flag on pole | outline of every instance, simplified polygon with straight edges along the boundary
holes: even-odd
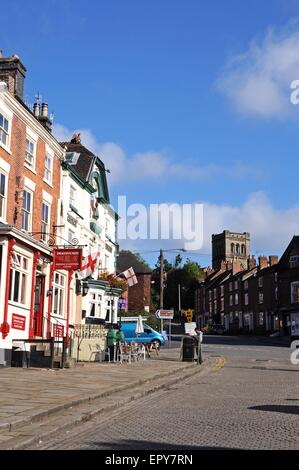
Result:
[[[98,250],[96,253],[90,254],[82,260],[82,268],[80,272],[78,272],[78,276],[79,278],[84,279],[93,274],[99,266],[100,260],[100,253]]]
[[[132,267],[122,273],[126,279],[129,287],[134,285],[138,283],[138,281],[134,271]]]

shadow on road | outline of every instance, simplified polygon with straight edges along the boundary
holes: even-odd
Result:
[[[299,415],[299,406],[293,405],[295,406],[287,405],[261,405],[257,406],[250,407],[247,409],[273,412],[277,412],[291,414]]]
[[[172,444],[160,442],[155,442],[139,440],[121,440],[116,442],[90,442],[90,445],[94,448],[102,449],[121,450],[172,450],[176,451],[209,450],[238,450],[233,448],[225,447],[218,447],[188,446],[186,445]],[[86,447],[87,450],[90,447]]]

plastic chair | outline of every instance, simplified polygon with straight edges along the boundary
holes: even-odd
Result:
[[[119,359],[120,363],[123,363],[123,361],[128,361],[126,362],[131,363],[132,354],[131,353],[131,348],[129,345],[120,342],[119,345]]]

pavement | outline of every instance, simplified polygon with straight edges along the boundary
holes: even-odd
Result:
[[[58,431],[90,419],[94,416],[118,408],[123,404],[154,392],[185,378],[203,369],[210,364],[208,356],[202,366],[192,363],[181,362],[179,356],[179,349],[162,349],[158,356],[152,354],[150,359],[129,364],[100,363],[82,364],[70,369],[42,369],[32,368],[28,369],[14,368],[0,369],[0,449],[20,449],[39,441],[52,433],[57,434]]]

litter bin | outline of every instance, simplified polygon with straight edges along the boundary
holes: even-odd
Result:
[[[185,362],[193,362],[194,360],[194,338],[187,336],[183,338],[182,353],[182,361]]]

